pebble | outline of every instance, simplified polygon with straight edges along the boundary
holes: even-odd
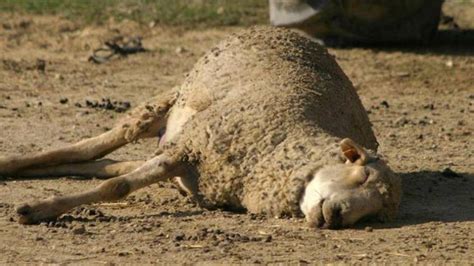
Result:
[[[390,107],[389,103],[385,100],[384,100],[379,104],[386,108],[389,108]]]
[[[72,230],[73,234],[80,235],[85,234],[87,232],[84,225],[79,225],[81,226],[77,227]]]
[[[176,54],[182,54],[187,52],[188,50],[185,48],[180,46],[176,48],[175,51]]]
[[[409,123],[409,120],[407,118],[403,117],[399,117],[399,118],[395,120],[395,125],[399,126],[403,126]]]
[[[434,104],[430,103],[432,104],[429,104],[423,105],[424,110],[425,109],[434,110],[435,109]]]
[[[46,66],[46,61],[42,59],[37,59],[36,62],[35,67],[38,71],[43,72],[45,72]]]
[[[183,233],[178,233],[174,235],[173,240],[174,241],[181,241],[185,239],[185,234]]]

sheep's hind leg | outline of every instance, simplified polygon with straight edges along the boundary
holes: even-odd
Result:
[[[124,122],[115,127],[111,130],[93,138],[86,139],[74,144],[48,151],[30,154],[23,156],[18,156],[0,157],[0,176],[15,176],[17,172],[29,168],[35,168],[56,165],[89,161],[100,158],[126,144],[141,138],[158,137],[158,133],[166,127],[167,113],[176,100],[176,93],[172,91],[154,98],[152,104],[143,106],[134,110],[131,116],[127,117]]]
[[[96,137],[86,139],[77,143],[56,149],[37,153],[29,154],[22,156],[18,156],[0,157],[0,176],[8,176],[6,175],[16,176],[16,173],[24,169],[34,167],[39,167],[62,164],[93,160],[101,157],[126,144],[127,140],[123,137],[125,134],[125,129],[119,128],[114,128],[114,129]]]
[[[100,160],[83,162],[57,165],[34,168],[29,168],[15,173],[16,177],[36,178],[49,177],[78,176],[88,178],[93,178],[93,177],[105,179],[123,175],[131,172],[138,168],[146,162],[144,161],[118,161],[107,159],[102,159]]]
[[[97,187],[85,192],[64,196],[54,197],[37,202],[20,206],[17,210],[19,217],[19,223],[26,224],[33,224],[49,220],[55,219],[62,214],[79,205],[108,201],[115,201],[123,198],[132,192],[139,189],[150,185],[159,181],[163,181],[175,176],[185,175],[187,171],[187,164],[176,158],[172,158],[165,154],[161,154],[146,162],[137,169],[127,174],[117,177],[105,181]]]

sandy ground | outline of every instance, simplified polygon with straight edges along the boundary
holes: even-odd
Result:
[[[167,184],[158,184],[134,193],[125,200],[111,204],[97,204],[76,209],[58,221],[32,226],[18,225],[14,209],[17,204],[36,199],[87,189],[99,184],[101,180],[82,180],[70,177],[55,179],[13,180],[9,178],[0,179],[0,263],[105,263],[292,263],[297,264],[347,262],[363,264],[376,262],[397,263],[438,263],[469,264],[474,262],[474,65],[472,35],[460,34],[451,39],[452,32],[445,32],[443,41],[452,43],[418,47],[330,49],[357,89],[368,112],[381,145],[380,150],[403,179],[404,193],[400,216],[395,222],[383,224],[373,223],[358,224],[356,228],[335,231],[308,229],[300,219],[270,219],[263,217],[200,209],[181,196]],[[181,83],[185,74],[204,51],[238,28],[224,28],[193,31],[177,28],[141,27],[131,22],[116,23],[112,21],[100,27],[79,27],[73,23],[57,17],[23,17],[0,14],[0,155],[22,154],[56,147],[101,133],[111,128],[121,114],[114,111],[86,106],[86,100],[101,102],[103,97],[115,101],[129,101],[133,107],[155,94]],[[88,56],[108,38],[119,34],[143,36],[144,46],[152,51],[113,60],[101,66],[87,62]],[[156,140],[146,140],[115,152],[109,157],[120,159],[144,159],[149,157],[157,146]]]

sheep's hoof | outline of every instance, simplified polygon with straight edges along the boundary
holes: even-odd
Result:
[[[24,204],[19,206],[16,211],[19,216],[18,222],[21,224],[37,224],[41,222],[54,220],[63,213],[56,209],[54,205],[56,205],[53,201],[47,200],[49,201],[41,201],[36,203],[30,204]]]

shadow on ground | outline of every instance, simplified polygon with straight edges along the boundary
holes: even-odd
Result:
[[[435,221],[451,222],[474,221],[474,175],[469,173],[456,173],[449,171],[421,171],[419,172],[405,173],[401,174],[403,185],[404,196],[402,202],[400,213],[400,220],[405,224],[414,224]]]
[[[426,43],[418,45],[403,45],[388,47],[385,49],[379,46],[377,49],[386,51],[393,50],[397,50],[414,53],[421,54],[450,55],[455,56],[474,56],[474,29],[450,29],[448,30],[439,30],[434,39]]]
[[[457,173],[446,171],[424,171],[404,173],[400,174],[403,184],[403,196],[400,210],[400,214],[397,220],[389,223],[381,224],[366,222],[360,224],[356,227],[362,228],[369,225],[378,228],[390,228],[407,226],[433,222],[457,222],[474,221],[474,175],[469,173]]]

